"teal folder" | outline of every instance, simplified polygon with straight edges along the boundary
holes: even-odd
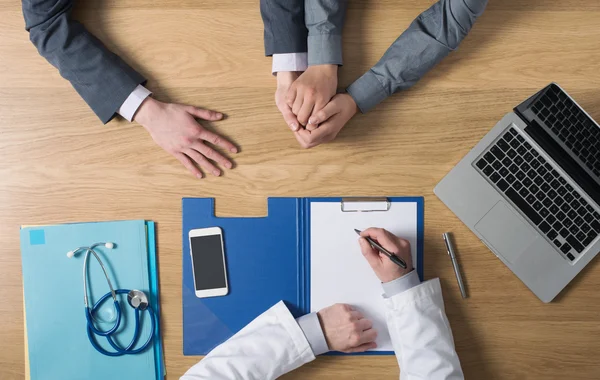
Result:
[[[154,223],[141,220],[109,222],[70,224],[22,228],[20,232],[25,306],[29,370],[31,379],[154,379],[162,379],[164,371],[158,322],[153,345],[140,354],[110,357],[98,353],[89,342],[86,331],[86,320],[84,312],[82,272],[84,255],[80,253],[71,259],[67,258],[66,253],[80,246],[88,246],[97,242],[113,242],[117,245],[112,251],[100,246],[97,250],[106,266],[114,288],[138,289],[147,293],[154,309],[159,317],[158,292],[158,277],[154,236]],[[90,257],[88,276],[92,303],[110,290],[96,260]],[[116,338],[121,345],[128,343],[134,333],[133,310],[122,297],[121,302],[124,320]],[[110,301],[100,310],[99,317],[110,319],[113,309]],[[140,341],[150,334],[150,325],[146,321],[143,325]],[[112,350],[104,338],[98,336],[97,340],[105,349]],[[98,323],[99,328],[106,329],[110,324]]]

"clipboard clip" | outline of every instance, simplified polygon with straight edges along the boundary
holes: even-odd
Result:
[[[389,210],[391,206],[391,203],[388,198],[384,197],[349,197],[341,199],[341,212],[385,212]]]

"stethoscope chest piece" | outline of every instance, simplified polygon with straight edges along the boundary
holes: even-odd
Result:
[[[137,290],[132,290],[128,293],[127,298],[127,300],[130,306],[135,309],[143,310],[147,309],[148,305],[148,300],[146,295],[144,292]]]

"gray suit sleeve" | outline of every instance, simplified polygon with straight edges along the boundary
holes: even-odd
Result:
[[[39,53],[58,69],[61,75],[70,82],[75,89],[102,121],[106,123],[112,119],[119,108],[135,88],[140,84],[144,83],[145,79],[116,55],[110,51],[81,24],[71,18],[73,0],[22,0],[22,6],[26,27],[32,41]]]
[[[264,25],[264,38],[265,52],[266,56],[271,56],[274,54],[294,53],[307,52],[307,41],[308,31],[305,24],[304,17],[305,17],[304,0],[260,0],[260,6],[261,14]]]
[[[344,23],[347,6],[347,0],[306,0],[305,4],[306,18],[306,26],[308,29],[308,65],[333,64],[342,65],[342,31]]]
[[[440,0],[414,20],[409,27],[391,46],[375,66],[348,87],[347,91],[354,99],[361,112],[365,113],[389,96],[400,90],[409,88],[447,55],[456,48],[468,33],[476,20],[483,12],[487,4],[487,0]]]

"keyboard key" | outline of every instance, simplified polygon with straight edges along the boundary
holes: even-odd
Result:
[[[490,178],[494,183],[499,182],[497,181],[501,178],[499,174],[495,172],[490,176]]]
[[[557,218],[561,221],[563,221],[566,217],[566,213],[565,215],[562,211],[558,211],[560,212],[556,213]]]
[[[515,190],[519,191],[523,186],[519,181],[515,181],[512,185],[513,186]]]
[[[502,168],[502,163],[499,161],[495,161],[492,163],[492,167],[497,170],[500,170],[498,169]]]
[[[567,216],[568,214],[569,218],[574,219],[577,217],[578,217],[578,215],[574,210],[570,210],[569,212],[568,210]]]
[[[489,165],[487,166],[483,169],[483,173],[487,175],[488,176],[489,176],[494,172],[493,168]]]
[[[533,185],[533,183],[531,179],[529,178],[524,178],[522,182],[524,186],[529,187]]]
[[[554,202],[559,206],[563,205],[564,201],[565,200],[560,197],[558,197],[554,199]]]
[[[498,188],[502,191],[505,192],[507,188],[508,190],[509,185],[504,179],[500,179],[497,183]]]
[[[535,176],[529,178],[533,178],[535,184],[539,186],[545,183],[543,178],[539,176]],[[531,170],[530,173],[532,172]]]
[[[537,169],[539,168],[541,164],[538,162],[540,161],[538,161],[534,159],[535,160],[532,160],[530,164],[531,164],[532,168]]]
[[[571,227],[573,224],[572,220],[567,218],[561,222],[565,225],[566,229],[567,228]]]
[[[546,183],[542,183],[541,187],[540,185],[541,190],[545,193],[549,192],[550,188],[550,186]],[[539,178],[541,177],[538,177],[535,179]],[[577,207],[579,207],[578,205]]]
[[[510,188],[505,193],[512,202],[536,225],[540,223],[542,219],[536,211],[523,200],[516,191]]]
[[[529,204],[533,205],[533,204],[536,200],[534,195],[533,194],[529,194],[526,198],[526,200],[528,203]],[[539,211],[539,208],[538,209]]]
[[[544,218],[545,218],[549,215],[549,211],[545,208],[542,208],[539,212],[540,215]]]
[[[481,169],[485,168],[486,164],[487,164],[485,160],[484,159],[480,159],[477,163],[476,166],[480,169]]]
[[[570,208],[569,204],[565,203],[561,206],[561,210],[566,213],[568,213],[569,212],[571,208]]]
[[[516,179],[512,174],[508,174],[506,177],[506,181],[511,184],[513,184],[516,180]]]
[[[561,251],[566,254],[567,253],[571,250],[571,246],[567,243],[566,243],[561,247]]]
[[[518,135],[516,136],[518,141],[522,143],[526,141],[525,140],[520,134],[516,134]]]
[[[524,142],[523,144],[526,149],[529,150],[532,148],[530,144],[528,142]]]
[[[559,177],[559,182],[563,185],[567,184],[567,182],[563,177]]]
[[[528,190],[526,189],[528,188],[523,187],[520,191],[519,189],[519,193],[522,197],[524,199],[530,194]]]
[[[520,144],[518,140],[516,139],[512,140],[509,144],[512,148],[516,148],[519,147]]]
[[[551,240],[555,239],[558,235],[558,234],[555,230],[551,230],[551,231],[547,233],[547,235]]]
[[[569,184],[566,184],[565,186],[569,192],[572,192],[573,191],[573,187]]]
[[[559,231],[561,232],[559,232],[562,237],[566,239],[566,237],[568,237],[570,235],[569,231],[565,228],[564,228]]]
[[[516,136],[517,135],[517,131],[513,128],[511,128],[507,131],[513,136]]]
[[[511,149],[507,152],[507,156],[511,158],[515,158],[513,157],[517,156],[517,152],[515,150]]]
[[[519,180],[524,181],[522,180],[526,177],[525,175],[522,171],[520,171],[516,173],[516,176]]]
[[[493,146],[490,150],[490,152],[494,154],[494,156],[500,160],[501,160],[505,157],[505,153],[500,150],[497,146]]]
[[[541,191],[538,191],[536,194],[536,199],[537,197],[538,201],[542,202],[546,199],[546,195]]]
[[[505,167],[509,167],[511,165],[512,161],[509,157],[505,157],[502,161],[502,162]]]
[[[578,229],[577,225],[572,225],[569,229],[569,230],[572,235],[576,235],[579,231],[579,227]]]
[[[555,239],[554,242],[555,246],[559,248],[561,247],[561,242],[559,240]]]
[[[562,186],[557,189],[558,194],[561,194],[559,195],[564,196],[567,192],[566,188],[563,186]]]
[[[509,173],[508,169],[504,167],[503,167],[499,170],[499,174],[503,177],[506,177]]]
[[[591,205],[587,204],[586,206],[586,210],[591,213],[595,212],[594,211],[593,207]]]
[[[533,194],[536,194],[539,190],[539,188],[534,184],[530,186],[529,189]]]
[[[553,206],[552,200],[549,198],[548,197],[544,197],[544,200],[543,198],[542,203],[544,206],[549,208],[549,207]],[[539,194],[542,192],[538,193]]]
[[[582,218],[578,216],[579,217],[575,218],[574,223],[579,226],[582,226],[584,224],[584,220]]]
[[[588,246],[594,241],[597,236],[595,233],[591,233],[593,234],[588,234],[588,235],[585,240],[584,239],[583,245],[587,247]]]
[[[548,233],[549,232],[551,228],[549,224],[548,223],[544,221],[539,226],[540,230],[544,233]]]
[[[492,153],[488,152],[484,155],[484,157],[488,163],[493,163],[496,159],[494,155]]]
[[[581,216],[589,215],[585,209],[585,208],[586,207],[582,206],[577,209],[578,214]]]
[[[549,190],[547,194],[549,198],[554,199],[558,194],[553,190]]]
[[[533,204],[533,208],[537,211],[541,210],[543,207],[541,203],[537,201]]]
[[[572,261],[576,258],[570,253],[567,253],[567,258],[571,261]]]
[[[547,170],[542,166],[540,166],[537,170],[539,175],[541,176],[545,176],[543,175],[547,174]]]
[[[529,152],[527,152],[524,156],[525,161],[527,162],[531,162],[533,159],[533,155]]]
[[[585,247],[573,236],[570,236],[566,238],[567,241],[572,247],[574,249],[579,253],[581,253]]]
[[[556,188],[560,187],[560,182],[559,184],[558,180],[555,179],[550,183],[553,189],[558,189]]]
[[[543,178],[547,181],[545,182],[551,182],[554,177],[553,177],[551,173],[546,173]]]
[[[585,233],[581,232],[580,232],[574,237],[578,240],[577,241],[581,242],[586,241],[584,240],[588,237],[587,236]]]
[[[523,172],[528,172],[531,168],[529,164],[526,163],[528,162],[524,162],[521,166],[521,170],[525,171]]]
[[[590,222],[594,219],[593,218],[592,214],[587,213],[584,217],[584,219],[586,222]]]
[[[549,224],[551,224],[555,223],[556,219],[556,217],[554,215],[550,214],[546,219]]]
[[[581,205],[581,203],[576,199],[571,202],[571,206],[575,209],[578,209]],[[576,194],[575,192],[573,195]]]
[[[564,198],[566,202],[572,202],[574,199],[572,195],[571,194],[567,194],[562,198]]]
[[[595,220],[590,224],[592,228],[596,233],[600,233],[600,222],[597,220]]]
[[[499,140],[497,144],[500,149],[505,152],[507,152],[510,148],[510,147],[507,142],[501,139],[502,140]]]
[[[561,223],[557,221],[557,222],[554,223],[552,227],[557,231],[561,231],[563,227]]]

